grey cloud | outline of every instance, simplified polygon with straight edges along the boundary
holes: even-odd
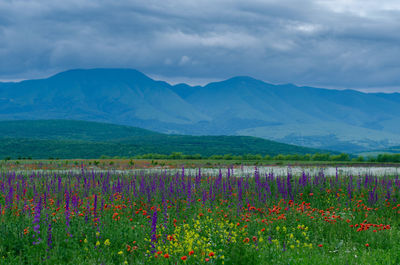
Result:
[[[151,75],[164,77],[174,80],[178,78],[186,80],[214,80],[239,75],[246,75],[276,83],[293,83],[304,85],[364,89],[382,87],[394,88],[400,84],[400,39],[398,32],[400,28],[400,8],[395,1],[382,1],[379,6],[376,1],[329,1],[306,0],[301,2],[293,0],[279,1],[228,1],[160,0],[138,1],[74,0],[68,1],[52,0],[32,1],[19,0],[0,2],[0,79],[30,78],[42,76],[71,68],[114,67],[132,67]]]

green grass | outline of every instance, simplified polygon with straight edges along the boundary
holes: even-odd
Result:
[[[192,159],[133,159],[110,158],[106,159],[50,159],[29,160],[25,159],[15,160],[0,160],[0,170],[8,170],[9,168],[21,170],[40,169],[52,169],[61,170],[75,168],[79,167],[83,165],[98,169],[118,169],[122,170],[127,169],[136,169],[145,167],[150,168],[160,167],[165,168],[213,168],[228,167],[232,166],[236,167],[245,166],[276,166],[283,167],[287,166],[312,167],[366,167],[370,166],[374,167],[378,166],[383,167],[399,167],[400,163],[362,162],[346,161],[342,162],[332,161],[302,161],[258,160],[238,160]]]
[[[162,134],[134,127],[92,122],[60,120],[41,120],[37,121],[0,121],[0,158],[7,158],[30,157],[36,159],[51,158],[98,158],[103,155],[110,156],[131,157],[149,153],[170,154],[174,152],[180,152],[186,154],[198,154],[205,156],[230,154],[234,155],[253,154],[269,155],[273,156],[279,154],[301,154],[321,152],[321,150],[285,144],[254,137],[244,136],[202,136],[172,135]]]
[[[5,195],[0,197],[0,264],[205,264],[301,264],[400,264],[400,230],[399,183],[393,175],[375,181],[374,176],[352,177],[340,174],[337,178],[314,174],[307,180],[294,176],[290,178],[286,176],[238,178],[214,175],[190,176],[181,172],[158,174],[147,171],[137,175],[111,173],[108,178],[106,174],[83,170],[79,173],[61,173],[13,174],[3,174],[0,187]],[[377,201],[371,201],[369,194],[373,189],[376,194]],[[360,224],[371,225],[369,229],[358,231]],[[290,188],[278,188],[283,183],[291,183]]]

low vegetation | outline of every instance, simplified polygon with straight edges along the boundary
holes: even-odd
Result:
[[[9,171],[1,175],[0,220],[0,258],[2,264],[219,264],[369,264],[400,264],[400,251],[400,215],[400,181],[398,176],[377,177],[369,174],[356,176],[338,174],[332,177],[326,176],[323,171],[313,175],[306,173],[294,177],[289,170],[288,175],[260,174],[256,169],[251,176],[234,176],[231,168],[212,175],[205,175],[200,168],[196,174],[187,174],[185,170],[157,172],[145,171],[138,173],[110,173],[87,171],[82,167],[80,171],[51,173],[46,171],[22,174]]]

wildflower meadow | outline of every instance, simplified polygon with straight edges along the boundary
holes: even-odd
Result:
[[[333,264],[400,264],[400,203],[399,198],[400,181],[397,175],[386,176],[337,174],[333,176],[326,176],[322,170],[316,174],[292,174],[289,167],[286,175],[276,175],[272,173],[262,174],[255,168],[253,173],[239,176],[233,176],[233,168],[220,169],[216,174],[203,174],[201,169],[191,173],[180,170],[145,170],[136,172],[90,171],[83,168],[79,171],[48,171],[25,173],[10,171],[2,172],[0,178],[0,264]]]

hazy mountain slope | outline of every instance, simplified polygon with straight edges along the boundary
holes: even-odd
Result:
[[[291,84],[281,85],[273,85],[245,76],[241,76],[222,81],[194,87],[184,84],[172,86],[162,81],[156,81],[135,70],[125,69],[93,69],[89,70],[72,70],[60,73],[47,79],[31,80],[14,83],[0,83],[0,120],[29,119],[68,119],[98,121],[135,126],[166,133],[201,135],[250,135],[295,144],[349,152],[358,152],[364,150],[373,150],[400,145],[400,94],[366,93],[350,90],[333,90],[309,87],[299,87]]]
[[[312,116],[306,117],[296,107],[289,104],[275,93],[275,86],[247,77],[236,77],[220,82],[211,83],[203,87],[193,89],[191,95],[186,95],[185,99],[200,110],[215,119],[226,119],[235,118],[260,120],[269,123],[284,123],[293,120],[287,114],[289,111],[293,115],[300,116],[304,120],[313,120]]]
[[[128,126],[104,123],[70,120],[18,120],[14,121],[0,121],[0,138],[20,138],[43,139],[54,139],[100,141],[121,140],[133,137],[142,136],[158,136],[163,134],[140,128]]]
[[[44,158],[52,157],[67,158],[97,158],[102,155],[115,156],[131,156],[149,153],[171,154],[173,152],[181,152],[187,154],[199,154],[206,156],[217,154],[226,154],[241,155],[250,153],[263,155],[292,154],[302,154],[320,152],[327,152],[320,150],[285,144],[259,138],[243,136],[204,136],[170,135],[158,133],[134,127],[94,122],[64,120],[37,120],[33,121],[0,121],[0,158],[9,157],[21,157]]]
[[[30,80],[12,84],[0,85],[0,98],[7,99],[10,105],[0,105],[0,118],[6,119],[11,118],[58,118],[81,119],[110,121],[114,120],[118,123],[132,124],[135,119],[142,120],[154,120],[172,123],[190,123],[208,119],[206,116],[195,111],[191,106],[173,92],[168,84],[164,82],[154,81],[136,70],[122,69],[94,69],[90,70],[72,70],[58,74],[47,79],[37,80]]]
[[[229,119],[233,115],[241,117],[249,117],[262,121],[258,124],[241,129],[237,129],[236,134],[241,135],[251,135],[301,145],[316,147],[322,147],[335,150],[358,151],[373,148],[382,148],[400,143],[400,101],[394,100],[386,94],[367,94],[351,90],[331,90],[308,87],[299,87],[292,85],[280,85],[276,86],[246,77],[237,77],[224,81],[210,84],[201,88],[191,88],[183,95],[181,91],[174,90],[189,102],[195,105],[203,112],[217,120]]]

